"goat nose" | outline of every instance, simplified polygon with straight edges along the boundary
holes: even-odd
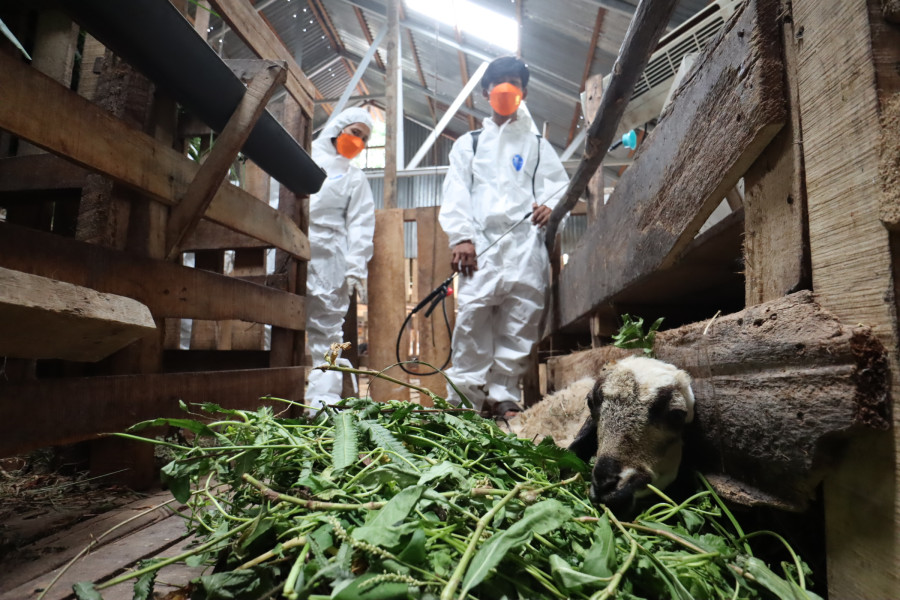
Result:
[[[619,484],[622,467],[619,461],[610,457],[598,457],[595,463],[592,473],[592,490],[598,497],[603,498],[613,493],[617,488]]]

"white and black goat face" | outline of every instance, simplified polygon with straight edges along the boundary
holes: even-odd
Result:
[[[569,448],[584,460],[596,459],[592,472],[590,499],[596,504],[604,504],[619,515],[632,509],[636,499],[648,493],[648,483],[662,489],[676,479],[682,455],[684,426],[693,419],[694,399],[688,374],[670,364],[650,358],[633,356],[605,366],[587,397],[591,415]]]

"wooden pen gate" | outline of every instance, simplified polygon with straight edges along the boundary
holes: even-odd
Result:
[[[155,478],[152,447],[97,435],[121,430],[141,420],[184,414],[178,403],[212,402],[224,407],[254,409],[263,395],[302,401],[304,385],[305,278],[309,253],[306,200],[280,185],[250,161],[235,160],[275,88],[283,82],[288,93],[273,111],[300,148],[310,149],[313,88],[283,46],[274,45],[260,16],[240,2],[221,2],[226,18],[260,57],[277,60],[244,61],[232,68],[249,82],[248,91],[210,149],[211,130],[182,111],[150,81],[86,33],[74,85],[71,79],[79,29],[65,14],[53,10],[4,9],[3,20],[17,30],[37,18],[34,62],[29,67],[9,44],[0,53],[0,229],[0,356],[4,356],[0,381],[0,456],[92,439],[90,461],[97,474],[127,469],[120,479],[139,488]],[[202,164],[185,156],[193,138],[197,150],[206,150]],[[205,39],[207,13],[199,10],[194,26]],[[240,187],[223,181],[230,171],[240,174]],[[274,271],[266,268],[266,255],[274,253]],[[193,257],[194,269],[183,265],[186,252]],[[189,340],[181,322],[192,323]]]

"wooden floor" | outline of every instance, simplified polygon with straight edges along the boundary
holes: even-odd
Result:
[[[188,542],[184,519],[169,491],[161,491],[83,520],[69,510],[40,509],[17,516],[3,524],[7,532],[31,528],[27,536],[37,539],[8,553],[0,566],[0,600],[18,600],[37,599],[73,558],[82,554],[52,586],[44,598],[48,600],[74,599],[73,584],[82,581],[103,582],[134,568],[138,561],[154,557],[176,556]],[[161,570],[157,577],[155,589],[158,598],[164,597],[200,574],[203,568],[189,568],[182,565],[172,565]],[[132,600],[134,580],[102,590],[103,600]],[[73,525],[58,529],[59,523],[78,521]],[[41,528],[54,533],[41,537]]]

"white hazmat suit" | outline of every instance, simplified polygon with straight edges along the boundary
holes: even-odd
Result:
[[[490,118],[485,119],[474,156],[471,132],[459,138],[450,152],[450,168],[445,179],[439,221],[449,238],[451,248],[468,239],[476,246],[478,270],[470,276],[460,275],[457,292],[459,307],[452,343],[452,366],[446,373],[479,411],[487,400],[493,407],[502,402],[521,400],[518,384],[526,366],[528,356],[539,335],[538,327],[549,276],[549,262],[541,230],[524,217],[531,212],[533,203],[555,206],[564,193],[568,177],[561,162],[549,142],[532,132],[532,122],[525,109],[519,108],[516,119],[499,126]],[[448,385],[448,398],[457,405],[460,399]]]
[[[318,193],[310,197],[309,216],[309,237],[311,252],[307,278],[307,341],[313,366],[321,365],[332,343],[341,342],[344,317],[349,306],[350,282],[366,282],[367,264],[373,254],[374,204],[372,193],[364,173],[336,150],[333,140],[351,123],[363,123],[371,129],[372,121],[367,110],[360,108],[351,108],[343,111],[328,124],[312,144],[312,159],[327,172],[327,177]],[[342,377],[341,372],[311,370],[306,393],[306,404],[318,408],[325,404],[333,404],[341,399]]]

